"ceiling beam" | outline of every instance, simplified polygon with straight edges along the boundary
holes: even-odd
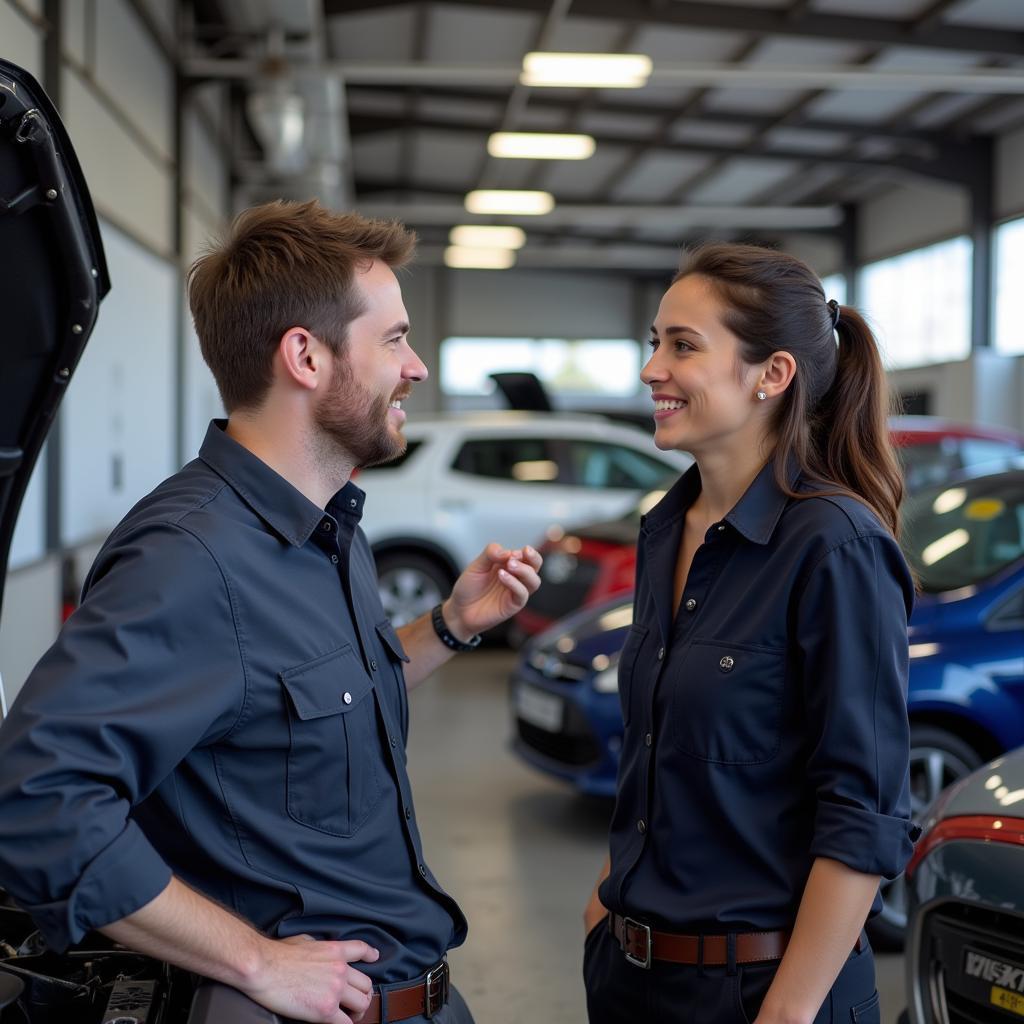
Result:
[[[752,130],[769,129],[775,125],[778,116],[727,110],[713,111],[686,108],[678,109],[648,103],[618,101],[614,103],[596,103],[587,107],[586,114],[644,117],[660,120],[670,114],[676,121],[698,124],[725,124],[748,128]],[[832,133],[867,133],[874,137],[939,144],[950,136],[946,126],[942,131],[923,129],[905,121],[880,125],[862,121],[810,117],[801,114],[787,118],[786,127]],[[417,89],[420,99],[437,100],[499,101],[500,96],[478,90],[435,87]],[[376,97],[388,91],[403,96],[406,86],[375,86],[357,85],[347,89],[348,107],[357,111],[363,98]],[[566,117],[575,110],[575,103],[541,90],[535,90],[530,99],[530,107],[562,112]],[[969,134],[969,126],[958,124],[959,134]],[[1000,97],[998,102],[1007,102],[1006,97]],[[596,91],[589,94],[597,97]]]
[[[851,155],[845,152],[834,154],[773,147],[764,142],[735,146],[693,141],[673,141],[664,139],[651,149],[659,151],[709,155],[715,157],[742,157],[786,161],[805,161],[812,158],[816,163],[875,168],[881,171],[901,170],[943,180],[960,181],[957,168],[946,166],[947,161],[956,156],[959,147],[953,143],[939,144],[929,147],[928,151],[876,158]],[[362,115],[350,113],[350,133],[353,138],[376,132],[409,129],[420,129],[484,135],[490,131],[486,123],[470,124],[460,119],[420,118],[411,123],[399,115]],[[632,135],[604,132],[593,135],[596,144],[633,148],[643,141]]]
[[[717,3],[712,0],[681,0],[655,5],[630,4],[626,12],[622,0],[573,0],[572,16],[620,21],[628,12],[628,17],[647,24],[720,30],[856,42],[877,46],[896,46],[1016,56],[1024,52],[1024,32],[1009,29],[945,23],[941,18],[945,5],[938,7],[938,13],[929,18],[927,10],[923,19],[890,19],[856,15],[834,14],[803,8],[795,18],[783,9]],[[551,0],[447,0],[465,6],[533,12],[546,12]],[[370,3],[357,0],[324,0],[326,15],[340,15],[390,6],[389,0]]]

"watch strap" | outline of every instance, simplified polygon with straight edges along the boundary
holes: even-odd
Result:
[[[432,624],[436,634],[444,645],[455,652],[463,652],[472,650],[480,645],[482,638],[480,634],[474,635],[468,642],[463,642],[456,638],[447,627],[443,617],[442,604],[438,604],[433,609],[431,615]]]

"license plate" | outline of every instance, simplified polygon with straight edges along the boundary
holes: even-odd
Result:
[[[962,951],[960,991],[982,1003],[986,1002],[1003,1010],[1024,1017],[1024,965],[1008,958],[965,946]]]
[[[990,1002],[1000,1008],[1024,1017],[1024,996],[993,985],[990,995]]]
[[[559,732],[562,727],[564,712],[564,703],[561,698],[520,683],[515,690],[515,709],[518,717],[530,724],[549,732]]]

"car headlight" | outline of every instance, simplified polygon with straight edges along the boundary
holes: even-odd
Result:
[[[618,667],[619,657],[617,653],[613,658],[606,655],[599,655],[594,658],[592,667],[598,670],[593,681],[594,690],[601,693],[618,693]]]

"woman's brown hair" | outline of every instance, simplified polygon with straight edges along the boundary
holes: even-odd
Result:
[[[394,269],[410,260],[417,237],[399,223],[332,211],[313,200],[305,203],[276,201],[242,211],[225,236],[193,264],[188,275],[189,301],[202,353],[215,379],[226,410],[259,407],[270,385],[273,357],[283,334],[292,327],[305,327],[336,354],[343,349],[349,324],[364,311],[355,273],[379,259]]]
[[[796,372],[778,407],[774,424],[774,474],[781,489],[793,499],[812,496],[807,490],[793,491],[786,472],[793,457],[816,493],[839,493],[855,497],[871,508],[895,538],[899,536],[899,511],[904,493],[903,475],[888,431],[889,392],[875,336],[854,307],[828,304],[819,279],[803,262],[788,254],[756,246],[718,243],[705,245],[689,253],[672,283],[694,274],[706,278],[725,307],[723,322],[739,339],[741,359],[752,365],[766,361],[776,351],[788,351],[796,361]]]

